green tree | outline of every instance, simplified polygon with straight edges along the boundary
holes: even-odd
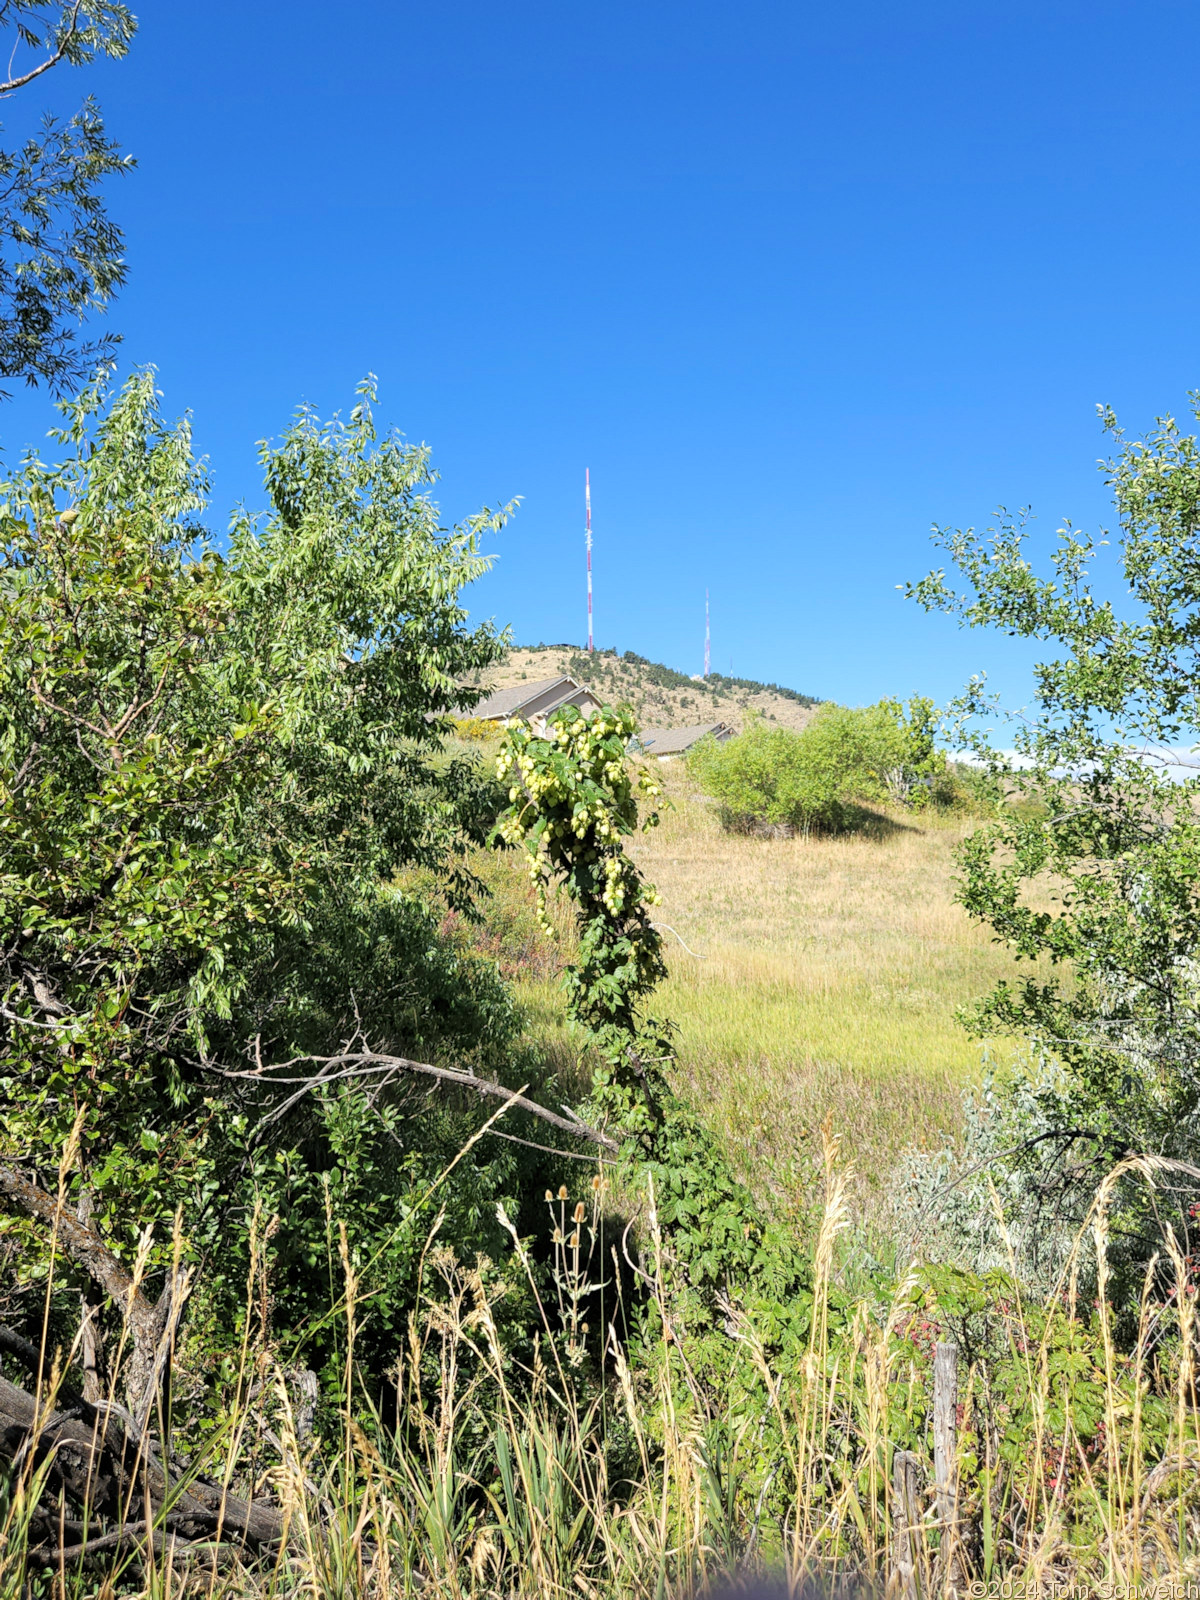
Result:
[[[50,116],[15,148],[0,149],[0,379],[44,382],[56,394],[72,393],[112,357],[117,341],[113,335],[81,343],[77,329],[91,313],[103,311],[126,279],[122,233],[108,215],[103,193],[105,182],[134,164],[108,137],[96,101],[89,95],[76,113],[63,121]],[[26,91],[55,68],[84,66],[99,55],[119,59],[126,54],[137,24],[127,6],[109,0],[0,0],[0,37],[8,36],[9,77],[0,86],[0,100]]]
[[[1105,556],[1108,539],[1061,527],[1048,572],[1039,576],[1029,556],[1026,517],[1005,517],[989,531],[934,529],[958,572],[953,580],[939,569],[907,591],[923,606],[957,616],[962,623],[1037,641],[1048,651],[1036,667],[1033,709],[1007,720],[1011,754],[991,748],[986,719],[997,710],[980,678],[954,705],[960,739],[974,743],[1013,801],[963,847],[960,899],[1031,968],[1024,978],[1001,981],[967,1016],[974,1032],[1016,1034],[1061,1070],[1038,1094],[1041,1124],[1032,1134],[1024,1114],[1024,1142],[1042,1187],[1072,1214],[1083,1204],[1098,1173],[1130,1149],[1196,1161],[1200,1128],[1200,788],[1193,757],[1178,749],[1200,735],[1200,660],[1196,619],[1200,603],[1200,454],[1195,437],[1165,417],[1144,440],[1124,439],[1110,410],[1102,417],[1118,448],[1105,468],[1119,523],[1114,562]],[[1125,1218],[1132,1258],[1144,1248],[1137,1219]],[[1097,594],[1092,574],[1099,569],[1120,603]]]
[[[96,389],[67,406],[62,465],[30,458],[7,486],[0,516],[0,1189],[15,1206],[6,1226],[12,1278],[35,1286],[45,1270],[46,1226],[32,1190],[53,1192],[62,1152],[79,1139],[67,1189],[90,1208],[95,1261],[131,1262],[143,1228],[157,1229],[148,1282],[162,1283],[178,1215],[185,1258],[202,1273],[191,1325],[227,1341],[241,1314],[253,1211],[269,1224],[277,1329],[317,1328],[329,1296],[328,1227],[343,1222],[354,1259],[376,1263],[376,1336],[385,1345],[402,1315],[419,1200],[480,1122],[474,1103],[410,1107],[403,1084],[319,1065],[280,1084],[258,1064],[339,1052],[350,1040],[424,1060],[446,1056],[499,1073],[515,1028],[511,1004],[494,971],[439,938],[437,908],[401,891],[396,874],[418,865],[434,877],[444,903],[470,903],[462,853],[484,837],[487,783],[475,758],[448,759],[441,748],[448,710],[473,698],[456,686],[497,659],[502,643],[490,627],[468,628],[459,592],[488,566],[479,541],[504,515],[486,512],[448,533],[439,526],[427,451],[375,434],[367,389],[347,421],[324,424],[304,410],[277,447],[261,447],[271,509],[261,519],[238,513],[224,554],[199,524],[206,488],[184,424],[164,423],[150,375],[141,375],[108,404]],[[493,1143],[443,1191],[447,1241],[486,1247],[497,1191],[509,1194],[514,1147]]]

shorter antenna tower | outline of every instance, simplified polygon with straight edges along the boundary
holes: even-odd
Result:
[[[593,601],[592,578],[592,542],[590,483],[590,469],[585,468],[586,549],[587,569],[588,652],[593,653]]]
[[[710,650],[711,640],[709,592],[706,588],[705,607],[705,640],[704,663],[704,677],[708,678],[710,671]]]

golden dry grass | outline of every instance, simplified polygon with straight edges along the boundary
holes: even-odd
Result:
[[[959,1128],[962,1089],[980,1076],[983,1048],[956,1021],[956,1009],[1014,970],[1011,956],[953,902],[954,847],[977,823],[969,819],[918,814],[882,818],[871,834],[779,840],[728,835],[678,762],[660,768],[671,805],[657,830],[639,837],[630,848],[663,897],[658,919],[680,937],[665,934],[670,975],[657,1008],[679,1026],[681,1084],[729,1140],[748,1176],[783,1199],[801,1201],[811,1192],[819,1126],[828,1117],[855,1159],[860,1206],[886,1185],[899,1154],[913,1145],[936,1144]],[[565,1052],[558,988],[544,977],[521,985],[534,1029],[546,1047]],[[989,1047],[1003,1059],[1004,1044]]]
[[[807,1346],[787,1356],[747,1309],[725,1307],[730,1382],[701,1392],[686,1358],[697,1347],[682,1319],[650,1319],[635,1364],[613,1329],[600,1346],[600,1380],[571,1359],[605,1281],[602,1181],[578,1207],[587,1242],[557,1251],[556,1298],[542,1297],[529,1251],[503,1217],[537,1307],[533,1364],[506,1348],[495,1318],[495,1283],[428,1234],[420,1305],[398,1345],[392,1374],[405,1422],[395,1433],[371,1420],[372,1386],[354,1366],[356,1320],[372,1291],[343,1254],[344,1387],[352,1403],[329,1408],[326,1443],[300,1441],[289,1371],[269,1340],[244,1343],[227,1415],[192,1464],[212,1482],[280,1512],[287,1539],[255,1557],[219,1519],[215,1537],[188,1538],[187,1521],[146,1497],[121,1508],[86,1550],[61,1511],[55,1550],[33,1521],[51,1454],[45,1436],[63,1421],[58,1368],[36,1381],[41,1403],[0,1505],[0,1600],[81,1600],[94,1595],[142,1600],[409,1600],[663,1600],[707,1600],[733,1577],[771,1573],[780,1592],[903,1595],[902,1559],[911,1564],[913,1592],[937,1600],[979,1594],[1182,1600],[1195,1593],[1200,1530],[1194,1276],[1173,1235],[1164,1233],[1163,1278],[1151,1272],[1127,1353],[1117,1348],[1103,1283],[1092,1307],[1078,1305],[1071,1261],[1044,1306],[1005,1296],[990,1312],[1002,1342],[963,1361],[948,1428],[949,1515],[932,1495],[930,1309],[906,1273],[888,1298],[845,1304],[831,1296],[834,1250],[849,1221],[835,1141],[828,1144]],[[1136,1174],[1151,1187],[1171,1182],[1171,1163],[1131,1157],[1100,1186],[1087,1229],[1103,1259],[1117,1182]],[[647,1185],[645,1276],[652,1306],[672,1305],[652,1191]],[[912,1447],[918,1489],[899,1540],[901,1503],[891,1489],[896,1450]],[[1066,1342],[1086,1359],[1066,1384],[1060,1360]],[[264,1434],[272,1449],[268,1473],[256,1445]],[[1162,1313],[1175,1305],[1176,1335]]]
[[[694,1095],[728,1131],[748,1164],[773,1173],[777,1184],[806,1183],[812,1167],[813,1131],[828,1116],[854,1155],[867,1190],[882,1183],[903,1147],[937,1141],[958,1127],[962,1087],[980,1073],[981,1049],[956,1021],[955,1010],[1012,968],[1011,958],[953,902],[954,846],[975,823],[929,815],[884,819],[871,834],[779,840],[730,836],[690,784],[681,765],[671,763],[664,773],[672,804],[660,827],[634,846],[639,863],[663,896],[660,917],[698,954],[691,956],[668,934],[670,975],[662,1000],[681,1032],[681,1061]]]

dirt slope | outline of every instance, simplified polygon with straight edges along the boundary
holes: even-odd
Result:
[[[643,726],[675,727],[722,720],[740,731],[749,713],[757,712],[786,727],[801,728],[810,717],[815,700],[793,691],[713,674],[707,681],[695,680],[673,670],[628,653],[621,657],[613,651],[596,651],[591,657],[574,646],[514,647],[506,661],[487,673],[487,686],[493,689],[565,674],[592,687],[603,699],[632,705]]]

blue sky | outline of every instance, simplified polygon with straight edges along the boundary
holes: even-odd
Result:
[[[66,109],[89,86],[139,167],[111,197],[127,235],[131,282],[109,320],[126,335],[125,360],[157,363],[168,410],[189,410],[214,473],[214,524],[236,499],[259,500],[254,441],[280,431],[297,402],[346,408],[363,373],[379,375],[381,420],[433,445],[447,517],[522,496],[493,573],[471,593],[473,610],[511,624],[518,642],[583,640],[583,470],[592,470],[598,642],[700,670],[705,586],[713,593],[713,666],[853,703],[920,690],[944,699],[981,667],[1011,700],[1026,693],[1027,648],[923,616],[895,588],[930,566],[929,523],[986,523],[997,504],[1032,504],[1046,542],[1064,515],[1089,528],[1105,519],[1096,402],[1112,402],[1131,431],[1184,406],[1200,375],[1197,174],[1200,141],[1200,9],[1193,0],[814,4],[653,0],[601,6],[467,0],[182,5],[146,0],[128,60],[62,78],[41,99]],[[10,456],[52,420],[45,400],[20,394],[0,412],[0,441]],[[10,104],[11,131],[35,106]]]

